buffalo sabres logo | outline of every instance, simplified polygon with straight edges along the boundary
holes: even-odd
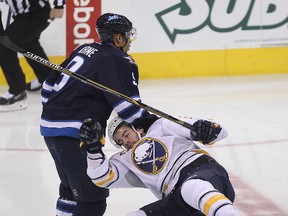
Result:
[[[138,169],[147,174],[154,175],[160,172],[164,167],[168,160],[168,152],[166,146],[160,141],[156,139],[152,138],[144,138],[137,143],[132,150],[131,155],[132,153],[132,160],[134,164]]]

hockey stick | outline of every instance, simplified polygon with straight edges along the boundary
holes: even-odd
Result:
[[[7,19],[6,24],[6,29],[8,25],[9,25],[11,21],[12,10],[9,8]],[[1,15],[1,17],[2,17],[2,16]]]
[[[193,129],[193,126],[190,124],[174,117],[163,112],[159,110],[149,106],[125,95],[107,87],[100,84],[83,76],[68,70],[68,69],[64,68],[61,66],[53,63],[48,60],[41,57],[28,51],[26,51],[15,44],[5,35],[5,32],[2,24],[1,11],[0,12],[0,43],[4,46],[18,53],[20,53],[24,56],[44,65],[52,69],[68,75],[86,84],[96,88],[104,92],[106,92],[116,96],[122,99],[148,111],[155,114],[174,122],[179,124],[191,130]]]

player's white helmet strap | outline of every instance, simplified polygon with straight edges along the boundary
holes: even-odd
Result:
[[[108,125],[108,137],[111,143],[117,148],[122,148],[122,146],[117,143],[114,139],[113,134],[114,136],[115,131],[124,121],[124,120],[117,116],[111,120]]]

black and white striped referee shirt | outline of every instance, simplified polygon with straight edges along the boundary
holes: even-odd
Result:
[[[32,12],[38,9],[44,7],[48,2],[49,4],[49,0],[0,0],[0,2],[5,2],[8,4],[14,15],[15,16],[19,14],[22,14]],[[63,8],[63,7],[65,4],[65,0],[54,0],[54,7],[57,8]]]

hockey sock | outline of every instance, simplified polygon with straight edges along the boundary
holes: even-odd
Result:
[[[56,206],[56,216],[72,216],[73,214],[74,209],[77,203],[77,202],[65,199],[59,198],[58,198]]]
[[[183,184],[181,189],[181,193],[182,197],[187,204],[191,206],[195,209],[199,210],[207,216],[239,216],[230,200],[217,190],[214,188],[212,184],[206,181],[199,179],[191,179]]]

